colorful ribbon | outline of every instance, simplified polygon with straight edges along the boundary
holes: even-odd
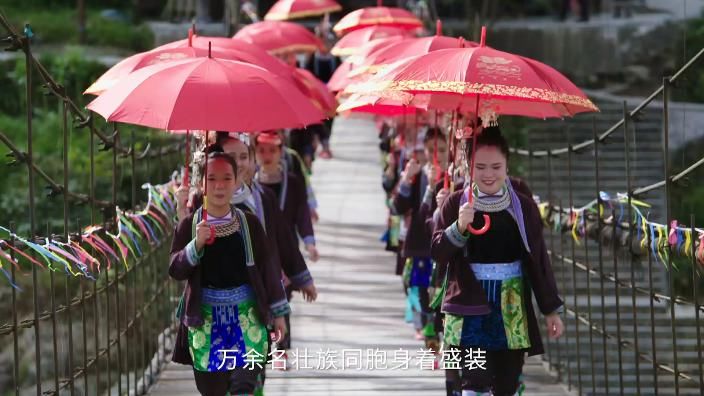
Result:
[[[591,202],[583,207],[569,209],[570,214],[565,224],[562,223],[565,210],[555,211],[549,202],[541,202],[536,198],[542,220],[546,227],[552,227],[555,231],[568,230],[574,241],[579,244],[581,239],[587,237],[587,214],[592,213],[603,218],[608,207],[613,213],[612,221],[616,221],[617,226],[621,224],[626,212],[626,205],[630,202],[633,213],[633,230],[642,250],[650,251],[655,260],[667,264],[670,259],[670,253],[692,258],[693,252],[697,261],[704,267],[704,230],[696,229],[697,235],[695,236],[691,228],[687,228],[679,224],[678,220],[671,220],[669,234],[666,225],[648,221],[641,211],[641,208],[651,208],[649,203],[630,198],[624,193],[618,193],[615,198],[602,191],[599,195],[600,199]],[[673,262],[673,267],[677,269],[676,263]]]
[[[17,243],[0,240],[0,271],[7,279],[11,287],[21,290],[12,280],[11,276],[3,266],[8,263],[22,274],[22,262],[28,262],[43,269],[58,270],[57,264],[63,265],[66,274],[74,276],[84,276],[88,279],[95,280],[91,273],[95,271],[100,272],[102,262],[106,263],[109,270],[113,261],[120,262],[129,270],[130,260],[144,256],[142,245],[145,241],[151,245],[158,244],[161,238],[171,231],[175,217],[175,207],[173,197],[176,184],[172,181],[162,185],[145,184],[143,188],[147,190],[147,204],[144,209],[138,212],[125,212],[116,207],[117,234],[112,234],[99,225],[87,226],[81,233],[78,241],[74,240],[63,242],[45,238],[42,245],[23,238],[0,226],[0,230],[7,232]],[[88,252],[87,247],[98,253],[98,258]],[[26,246],[33,254],[17,246]],[[15,253],[14,258],[9,252]]]

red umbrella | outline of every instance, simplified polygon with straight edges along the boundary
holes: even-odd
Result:
[[[328,83],[328,87],[331,91],[336,92],[344,90],[350,84],[363,81],[368,77],[353,76],[353,71],[357,66],[357,62],[360,62],[364,59],[377,51],[379,51],[396,41],[404,39],[400,36],[392,36],[386,38],[373,40],[363,46],[359,53],[347,59],[336,69]]]
[[[233,51],[243,59],[240,60],[252,63],[270,70],[276,74],[282,75],[287,75],[290,73],[289,66],[280,60],[258,46],[242,40],[220,37],[199,36],[194,33],[195,27],[189,29],[189,37],[186,39],[179,40],[157,47],[149,52],[154,52],[167,49],[195,47],[201,49],[208,50],[212,49],[217,52],[229,51]],[[248,53],[252,56],[250,58],[244,53]]]
[[[270,53],[275,55],[296,52],[313,52],[324,48],[322,41],[312,33],[302,26],[291,22],[281,21],[263,21],[248,25],[239,31],[233,38],[242,40],[258,46]]]
[[[325,116],[306,100],[302,93],[289,81],[260,67],[246,63],[213,58],[209,56],[147,66],[127,76],[117,85],[107,90],[86,107],[110,121],[121,122],[174,131],[205,130],[251,131],[284,128],[298,128],[319,122]]]
[[[331,92],[326,85],[316,77],[309,71],[300,68],[293,68],[292,74],[294,80],[299,88],[309,99],[315,106],[329,116],[334,116],[337,103],[335,96]]]
[[[340,11],[342,8],[338,3],[333,0],[279,0],[268,11],[264,18],[266,20],[286,20],[323,15],[329,13]]]
[[[119,85],[107,90],[86,107],[110,121],[123,122],[167,130],[201,130],[255,131],[284,128],[302,127],[306,125],[316,123],[325,118],[291,82],[260,67],[246,63],[205,57],[152,65],[141,69],[125,77]]]
[[[486,125],[495,121],[499,114],[522,115],[540,118],[570,116],[583,112],[599,111],[597,107],[570,81],[556,70],[540,62],[517,55],[496,50],[485,46],[486,31],[483,27],[480,46],[475,48],[444,49],[420,56],[369,83],[380,91],[401,91],[411,93],[415,100],[421,97],[440,100],[441,104],[433,107],[437,110],[441,107],[475,115],[475,127],[479,116]],[[470,229],[471,233],[480,234],[486,232],[490,226],[489,217],[485,215],[485,226],[479,230]],[[474,151],[470,160],[470,180],[473,179]],[[471,132],[472,139],[476,139],[478,127]],[[469,204],[473,203],[473,195],[468,193]]]
[[[411,57],[430,53],[438,50],[445,49],[465,47],[475,47],[479,45],[472,42],[467,42],[462,39],[442,35],[442,26],[440,21],[438,21],[436,35],[432,36],[416,38],[410,38],[390,44],[381,50],[376,51],[368,56],[360,65],[354,74],[369,72],[374,73],[385,66],[400,60]]]
[[[556,70],[538,61],[486,47],[483,40],[480,47],[472,48],[443,49],[420,56],[382,76],[378,76],[370,80],[366,87],[383,95],[385,91],[402,91],[412,93],[415,101],[432,98],[437,109],[445,110],[476,114],[486,123],[493,121],[499,115],[519,115],[540,118],[571,116],[583,112],[599,111],[579,88]]]
[[[346,15],[333,27],[333,31],[340,36],[355,30],[370,26],[377,25],[389,26],[409,30],[413,30],[423,27],[422,22],[413,13],[401,8],[381,6],[382,0],[377,0],[377,7],[367,7],[356,10]]]
[[[400,101],[387,98],[379,98],[374,96],[362,94],[353,94],[342,103],[336,110],[340,113],[352,112],[359,113],[364,113],[382,116],[394,116],[408,114],[414,114],[420,109],[412,105],[405,105]]]
[[[391,36],[385,38],[377,39],[369,42],[363,46],[357,54],[353,55],[348,58],[355,66],[361,65],[364,61],[366,59],[372,56],[388,47],[395,42],[400,42],[406,38],[402,36]]]
[[[376,85],[374,81],[364,81],[368,76],[364,76],[357,76],[356,80],[349,84],[341,94],[341,96],[347,96],[346,100],[338,107],[337,111],[343,113],[348,111],[366,113],[384,116],[390,116],[416,113],[418,110],[425,111],[429,107],[427,102],[415,100],[414,95],[401,91],[385,91],[383,97],[375,95],[373,90],[369,84]],[[379,78],[383,78],[385,74],[393,73],[395,69],[411,62],[415,57],[398,61],[391,65],[379,75]]]
[[[338,66],[328,82],[327,86],[331,92],[336,92],[344,90],[346,86],[350,84],[351,81],[348,77],[349,72],[355,67],[353,63],[349,61],[344,61]]]
[[[409,37],[410,35],[409,31],[394,27],[382,26],[371,26],[362,29],[356,30],[344,36],[335,44],[331,50],[331,54],[338,56],[347,56],[356,54],[362,49],[364,45],[374,40],[396,36],[405,37]]]
[[[242,49],[242,44],[236,41],[232,41],[230,38],[224,37],[219,37],[201,36],[193,33],[191,37],[162,45],[151,51],[176,48],[195,47],[208,50],[211,46],[214,49]],[[189,35],[191,34],[191,29]]]
[[[208,57],[208,49],[197,47],[179,47],[167,49],[155,50],[133,55],[121,61],[106,72],[87,89],[84,94],[98,95],[106,89],[111,87],[123,78],[133,72],[149,65],[189,58]],[[240,61],[254,64],[265,68],[276,74],[286,76],[290,74],[288,67],[281,61],[255,46],[241,41],[241,48],[219,49],[212,50],[211,55],[216,58]]]

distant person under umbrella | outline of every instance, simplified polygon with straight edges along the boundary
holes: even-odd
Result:
[[[310,56],[305,67],[320,80],[327,83],[341,62],[339,58],[331,54],[329,51],[332,33],[329,26],[324,20],[315,30],[316,35],[325,43],[324,49],[317,51]],[[322,147],[322,150],[319,156],[324,159],[332,158],[329,141],[331,136],[333,119],[324,120],[322,127],[314,129]]]

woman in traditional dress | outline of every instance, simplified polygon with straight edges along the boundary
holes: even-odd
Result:
[[[180,325],[172,361],[193,366],[196,385],[201,394],[217,396],[229,394],[253,395],[258,383],[258,377],[267,361],[268,349],[268,338],[267,324],[273,324],[275,331],[275,341],[284,336],[286,329],[284,317],[290,310],[282,284],[280,269],[273,267],[265,233],[257,217],[243,212],[229,204],[237,183],[237,164],[227,154],[214,152],[207,156],[206,219],[202,207],[182,219],[177,227],[172,245],[169,273],[176,280],[187,281],[182,306],[179,310]]]
[[[564,327],[559,315],[563,303],[559,296],[542,233],[542,223],[538,208],[532,198],[516,192],[507,176],[508,144],[497,127],[489,127],[478,133],[474,165],[474,181],[462,191],[451,193],[442,204],[436,223],[431,250],[433,258],[438,262],[448,263],[446,290],[441,308],[445,315],[444,338],[446,349],[459,349],[464,360],[462,366],[462,396],[468,396],[491,392],[496,396],[513,395],[519,392],[520,380],[525,354],[533,355],[543,353],[543,347],[531,297],[534,293],[540,311],[545,317],[549,338],[561,337]],[[484,226],[484,214],[490,218],[490,226],[486,234],[476,235],[466,231],[470,225],[476,230]],[[474,366],[470,363],[484,360],[484,369]],[[468,202],[468,192],[474,195],[473,207]]]
[[[276,132],[263,132],[257,135],[255,145],[256,158],[259,169],[254,179],[258,183],[270,189],[275,192],[279,208],[283,214],[281,226],[289,233],[297,244],[299,239],[303,242],[309,257],[314,263],[320,257],[317,250],[310,209],[308,205],[305,185],[304,181],[292,173],[287,171],[281,160],[283,143],[281,138]],[[281,350],[291,349],[290,315],[286,315],[286,321],[289,332],[283,341],[278,345]],[[291,299],[294,288],[290,286],[286,288],[288,299]]]
[[[392,213],[401,216],[405,216],[409,219],[407,223],[408,227],[402,254],[405,259],[404,278],[414,316],[413,320],[420,339],[425,339],[426,347],[433,348],[437,353],[436,344],[432,341],[436,339],[433,322],[433,312],[429,309],[430,297],[427,291],[431,285],[431,281],[433,270],[433,263],[430,254],[431,234],[426,226],[426,220],[433,213],[427,211],[428,207],[422,203],[427,199],[432,199],[434,188],[447,162],[447,150],[446,139],[440,129],[435,127],[427,130],[423,138],[423,152],[418,155],[414,155],[409,159],[401,176],[397,191],[392,200]]]
[[[248,134],[221,134],[217,141],[225,153],[231,156],[238,164],[238,185],[233,196],[233,203],[237,208],[255,215],[259,218],[271,243],[271,251],[275,261],[280,263],[283,271],[285,287],[290,285],[294,290],[301,292],[305,300],[311,302],[317,298],[317,292],[313,278],[297,245],[296,236],[288,231],[289,229],[283,221],[284,217],[279,207],[279,202],[275,192],[254,180],[256,169],[254,147]]]
[[[403,236],[401,230],[402,217],[395,214],[392,205],[392,199],[398,185],[402,168],[403,149],[402,145],[394,143],[399,139],[400,133],[398,127],[392,127],[387,124],[382,124],[383,130],[380,134],[382,141],[380,147],[384,156],[384,167],[382,177],[382,186],[386,194],[385,199],[385,204],[388,208],[387,226],[387,230],[384,237],[386,241],[386,250],[396,253],[395,267],[395,274],[401,276],[403,271],[405,260],[402,254],[403,248]]]
[[[292,148],[282,145],[281,155],[281,159],[280,163],[283,169],[283,172],[292,173],[302,180],[304,181],[307,201],[309,208],[311,218],[314,223],[318,221],[318,215],[317,210],[318,204],[310,178],[312,174],[312,168],[308,167],[302,157]],[[296,134],[300,132],[293,131],[292,134]]]

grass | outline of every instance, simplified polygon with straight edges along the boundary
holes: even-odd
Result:
[[[39,44],[77,44],[79,40],[79,33],[77,11],[73,8],[47,6],[39,8],[19,7],[15,4],[8,5],[8,0],[0,0],[0,9],[15,27],[17,31],[21,32],[25,23],[30,23],[35,34],[35,42]],[[138,52],[148,50],[153,46],[154,40],[152,32],[146,25],[126,23],[103,18],[98,10],[88,9],[86,19],[86,44],[119,48]]]

